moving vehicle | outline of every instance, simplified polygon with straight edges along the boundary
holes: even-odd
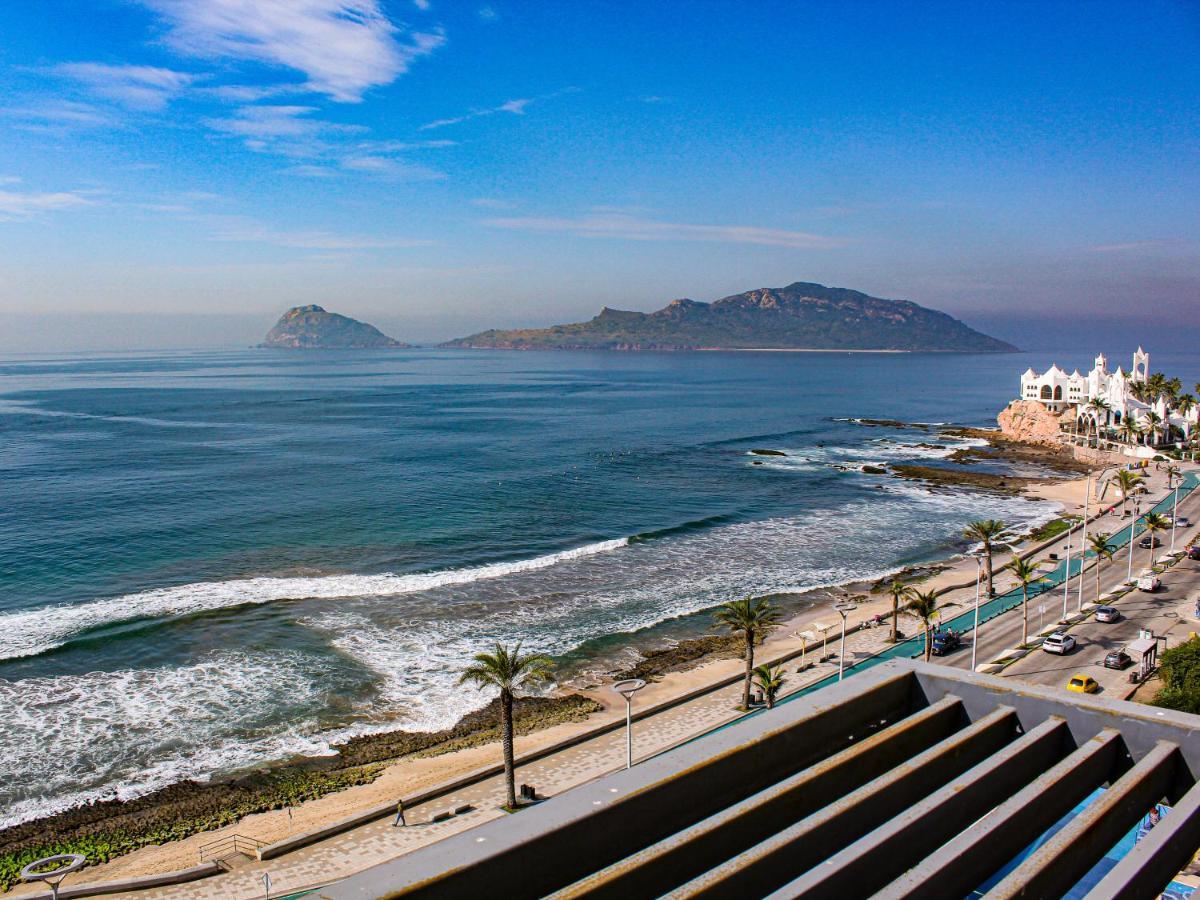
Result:
[[[1078,674],[1071,677],[1068,682],[1066,687],[1068,691],[1087,694],[1096,693],[1099,689],[1099,685],[1092,677],[1082,674]]]
[[[1101,605],[1097,607],[1095,611],[1095,618],[1097,622],[1108,623],[1117,622],[1121,616],[1121,612],[1114,607]]]
[[[1190,545],[1185,551],[1189,559],[1196,560],[1200,560],[1200,545]]]
[[[935,633],[932,639],[932,651],[933,655],[942,656],[960,648],[962,645],[961,637],[955,632],[951,631],[940,631]]]
[[[1042,650],[1046,652],[1064,655],[1074,650],[1077,645],[1076,639],[1072,635],[1065,633],[1055,632],[1045,638],[1042,644]]]
[[[1180,516],[1174,519],[1174,523],[1176,527],[1184,528],[1189,527],[1191,523],[1189,518],[1184,516]]]
[[[1162,546],[1163,544],[1162,540],[1156,536],[1146,535],[1139,542],[1139,546],[1143,549],[1157,548]]]
[[[1144,569],[1137,578],[1136,585],[1137,589],[1146,592],[1154,592],[1158,590],[1161,585],[1161,581],[1152,569]]]
[[[1103,663],[1104,668],[1122,670],[1129,666],[1132,662],[1132,658],[1122,649],[1117,649],[1109,652],[1104,658]]]

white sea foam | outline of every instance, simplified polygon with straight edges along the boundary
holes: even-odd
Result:
[[[2,789],[6,823],[21,820],[97,796],[135,796],[181,778],[205,775],[296,752],[321,753],[350,735],[400,727],[416,730],[442,729],[488,701],[490,695],[456,685],[464,660],[495,641],[525,641],[527,648],[561,655],[603,636],[646,628],[741,595],[805,590],[885,575],[903,563],[946,553],[946,537],[972,518],[987,517],[1023,522],[1044,517],[1051,505],[1002,496],[930,491],[916,484],[889,478],[878,495],[799,515],[734,524],[641,542],[610,541],[525,561],[411,576],[340,576],[323,579],[257,579],[157,592],[95,604],[66,631],[105,621],[301,596],[313,598],[296,620],[377,676],[376,690],[336,729],[320,730],[335,663],[298,652],[218,653],[200,664],[0,683],[0,702],[16,724],[0,737],[6,784],[29,786],[16,795]],[[10,643],[20,627],[21,648],[62,638],[39,619],[17,621],[0,616],[0,631]]]
[[[187,584],[69,606],[51,606],[0,614],[0,659],[36,655],[63,644],[72,634],[106,624],[137,619],[176,616],[217,609],[287,600],[332,599],[371,596],[394,596],[500,577],[546,568],[591,555],[616,550],[629,544],[627,539],[615,539],[529,559],[418,574],[344,575],[281,578],[269,577]]]

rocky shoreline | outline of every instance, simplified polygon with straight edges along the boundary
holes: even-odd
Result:
[[[336,747],[333,757],[302,758],[207,782],[183,781],[131,800],[102,800],[0,830],[0,891],[16,885],[21,866],[39,858],[58,853],[83,853],[93,865],[147,846],[183,839],[190,835],[222,827],[254,813],[289,808],[337,791],[374,781],[387,765],[399,760],[450,753],[499,739],[498,699],[482,709],[468,714],[450,728],[435,732],[394,731],[355,737]],[[598,702],[579,693],[558,697],[518,698],[513,712],[517,735],[584,719],[603,708]]]

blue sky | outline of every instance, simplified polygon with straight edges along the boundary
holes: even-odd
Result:
[[[0,310],[10,320],[0,346],[245,343],[289,305],[312,302],[377,322],[409,341],[446,338],[494,325],[536,325],[588,317],[603,305],[650,310],[679,295],[708,300],[750,288],[810,280],[915,300],[1016,338],[1033,315],[1174,329],[1181,317],[1194,330],[1200,295],[1199,216],[1200,14],[1193,3],[535,3],[387,0],[44,0],[0,5]]]

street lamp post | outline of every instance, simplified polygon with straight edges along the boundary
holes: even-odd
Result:
[[[1127,561],[1127,582],[1132,581],[1132,570],[1133,548],[1136,524],[1140,516],[1140,501],[1135,501],[1134,517],[1130,526],[1129,545],[1129,549]]]
[[[1086,561],[1087,535],[1090,496],[1092,491],[1092,476],[1089,472],[1086,492],[1080,545],[1081,549],[1079,578],[1077,598],[1077,612],[1082,613],[1083,595],[1083,572]],[[1102,479],[1106,470],[1102,469],[1096,481],[1097,487]],[[1097,557],[1096,566],[1100,564],[1099,556]]]
[[[627,769],[631,769],[633,758],[632,729],[632,700],[635,693],[646,686],[646,682],[641,679],[627,679],[613,685],[612,689],[624,698],[627,706]]]
[[[1173,555],[1175,551],[1175,542],[1176,524],[1178,504],[1179,487],[1177,484],[1174,491],[1174,496],[1172,512],[1172,519],[1171,536],[1170,551]]]
[[[977,658],[977,649],[979,637],[979,623],[980,601],[983,560],[982,556],[978,554],[973,554],[977,564],[977,575],[975,587],[974,622],[972,636],[972,644],[971,667],[972,673],[976,672]]]
[[[853,603],[843,602],[836,603],[834,608],[841,616],[842,620],[841,643],[839,655],[839,667],[838,678],[839,682],[843,679],[844,673],[845,649],[845,645],[847,621],[848,614],[856,608]]]
[[[1069,524],[1066,539],[1066,555],[1063,584],[1062,616],[1062,620],[1065,624],[1068,615],[1067,611],[1069,591],[1070,569],[1071,568],[1072,530],[1073,526]]]
[[[57,854],[31,862],[22,868],[20,872],[20,878],[25,882],[40,881],[50,886],[53,899],[57,900],[59,893],[59,886],[67,875],[83,867],[86,863],[86,857],[80,854]],[[56,868],[43,871],[46,866],[56,864]]]

